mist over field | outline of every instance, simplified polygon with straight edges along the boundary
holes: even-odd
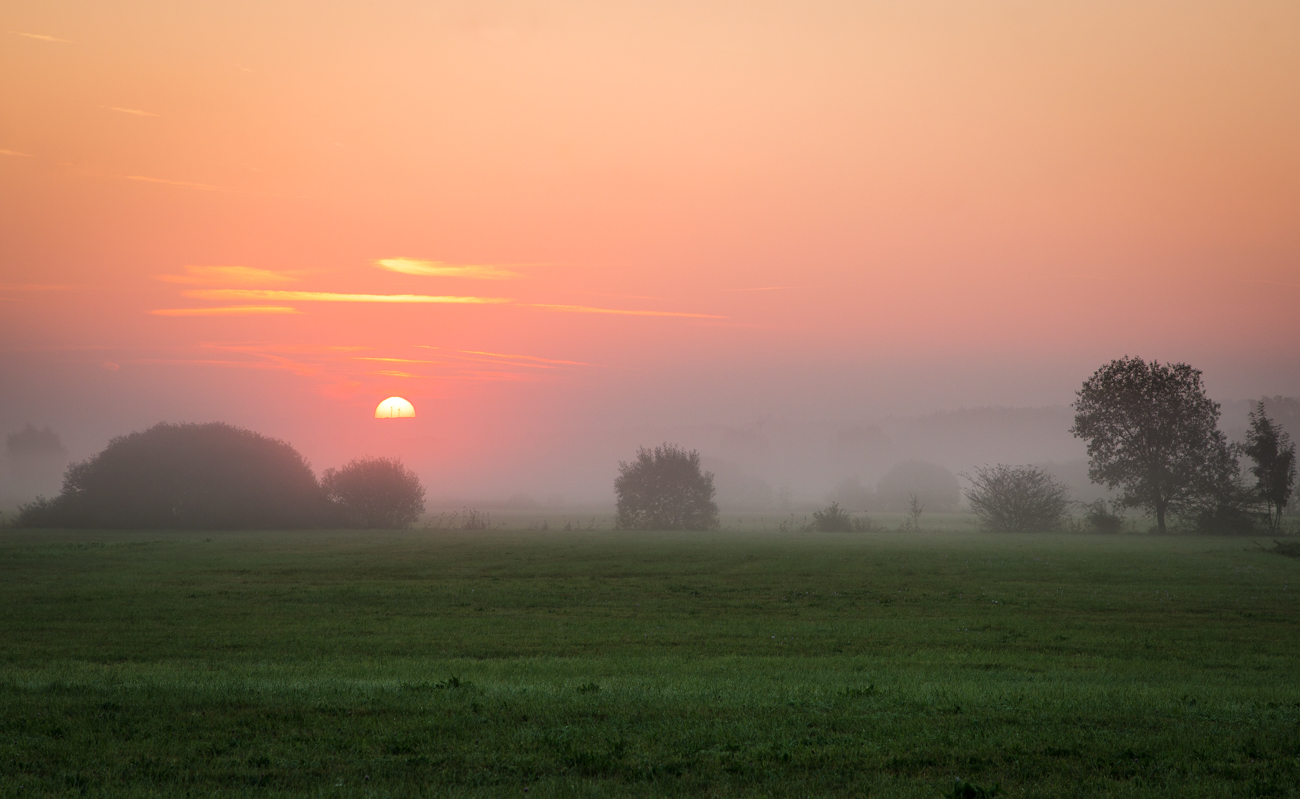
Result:
[[[725,511],[780,513],[819,507],[833,500],[854,511],[903,511],[898,498],[878,495],[878,482],[902,463],[919,462],[939,466],[958,476],[982,464],[1037,464],[1066,484],[1076,500],[1086,502],[1112,495],[1104,488],[1088,481],[1085,443],[1069,434],[1074,412],[1067,404],[1038,407],[982,407],[860,421],[823,420],[798,422],[778,417],[733,424],[672,424],[519,431],[518,437],[491,438],[496,448],[457,457],[453,463],[439,452],[437,437],[398,428],[380,430],[386,437],[358,444],[354,454],[397,455],[413,467],[429,487],[428,509],[433,512],[467,506],[508,510],[603,510],[613,506],[612,482],[619,462],[629,460],[639,447],[674,442],[700,451],[704,468],[714,473],[718,505]],[[99,452],[111,436],[128,434],[133,429],[101,430],[99,420],[75,419],[46,425],[59,441],[25,452],[6,452],[0,496],[8,510],[41,494],[50,496],[58,492],[64,466]],[[1243,439],[1250,400],[1224,401],[1221,427],[1234,442]],[[1267,406],[1284,430],[1300,432],[1300,398],[1273,397]],[[283,436],[307,455],[319,471],[349,457],[309,437],[307,447],[287,435]],[[21,432],[27,422],[8,421],[8,433]],[[276,430],[262,427],[258,431],[276,437]],[[314,449],[328,453],[325,457],[311,457]],[[949,510],[931,503],[931,510]]]

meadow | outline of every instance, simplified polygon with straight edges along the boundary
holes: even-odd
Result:
[[[1297,796],[1300,773],[1300,562],[1233,538],[932,533],[676,533],[481,531],[202,533],[6,530],[0,541],[0,795],[617,796],[953,796],[955,780],[1006,796],[1210,797]]]

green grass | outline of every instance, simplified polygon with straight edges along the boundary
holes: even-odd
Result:
[[[480,795],[946,796],[958,778],[1014,796],[1296,796],[1300,774],[1300,561],[1262,552],[1240,539],[939,534],[401,533],[146,533],[5,531],[0,546],[0,795]]]

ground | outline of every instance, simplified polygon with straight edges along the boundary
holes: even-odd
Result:
[[[351,532],[200,533],[9,531],[0,538],[0,795],[474,795],[951,796],[956,778],[1010,796],[1296,796],[1300,777],[1300,562],[1231,538],[900,533]]]

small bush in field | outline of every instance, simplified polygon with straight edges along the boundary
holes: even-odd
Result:
[[[1067,486],[1037,467],[1000,465],[978,467],[973,475],[966,475],[972,486],[966,492],[973,511],[986,529],[998,532],[1041,532],[1059,528],[1070,504]]]
[[[1104,534],[1117,534],[1122,531],[1123,523],[1123,517],[1111,510],[1105,500],[1100,499],[1085,505],[1084,521],[1085,529],[1089,532]]]
[[[813,528],[820,532],[850,532],[855,529],[854,521],[850,513],[840,508],[837,502],[833,502],[829,507],[813,512]]]

